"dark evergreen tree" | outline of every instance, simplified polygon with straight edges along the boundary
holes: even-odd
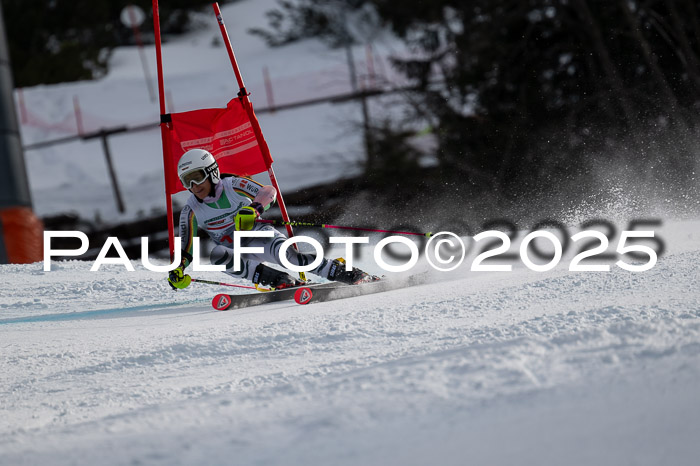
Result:
[[[633,163],[642,163],[646,146],[661,137],[682,140],[692,127],[700,89],[700,25],[697,1],[561,0],[376,0],[372,2],[344,1],[300,0],[281,2],[281,9],[271,13],[272,23],[264,35],[274,44],[311,36],[320,36],[333,46],[346,40],[338,23],[351,12],[372,5],[383,25],[390,27],[414,52],[414,58],[393,61],[414,82],[420,102],[417,113],[430,120],[439,144],[438,156],[443,176],[469,180],[483,188],[514,193],[543,180],[554,181],[574,176],[577,170],[584,170],[591,154],[602,153],[612,144],[632,140],[626,149],[639,156]],[[693,154],[680,149],[682,160],[692,160]]]
[[[19,87],[96,78],[105,72],[110,51],[116,46],[133,43],[132,32],[121,23],[119,15],[125,6],[131,4],[139,6],[147,13],[147,18],[142,27],[144,41],[152,41],[152,1],[144,0],[1,0],[4,14],[15,85]],[[185,31],[189,22],[189,11],[193,8],[202,8],[210,4],[210,0],[167,0],[160,5],[161,25],[163,34],[178,34]]]

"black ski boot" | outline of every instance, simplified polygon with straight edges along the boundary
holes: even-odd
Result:
[[[256,269],[252,281],[257,285],[268,286],[276,290],[277,290],[304,285],[306,283],[297,279],[286,273],[265,265],[263,264],[259,264]]]
[[[327,277],[329,280],[336,281],[352,285],[380,280],[380,278],[369,274],[357,268],[353,268],[350,270],[346,270],[346,265],[344,259],[340,258],[332,261],[331,267]]]

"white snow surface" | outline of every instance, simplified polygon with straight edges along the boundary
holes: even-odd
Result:
[[[700,268],[700,222],[669,223],[655,233],[667,243],[667,252],[649,272],[631,273],[614,266],[610,272],[569,272],[570,252],[555,270],[539,274],[515,263],[513,272],[472,273],[468,268],[473,255],[454,273],[431,272],[431,283],[397,291],[304,306],[284,302],[230,312],[213,311],[209,302],[221,288],[199,283],[177,293],[169,289],[162,274],[150,272],[135,262],[135,273],[113,264],[89,273],[91,262],[54,262],[50,272],[43,272],[43,263],[0,266],[3,281],[0,308],[0,465],[246,464],[315,465],[340,464],[412,465],[439,464],[695,465],[700,454]],[[226,276],[209,271],[196,276],[217,280]],[[361,257],[360,265],[373,270],[369,255]]]

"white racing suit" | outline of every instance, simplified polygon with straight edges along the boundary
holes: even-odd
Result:
[[[269,224],[256,223],[252,231],[270,231],[274,233],[274,237],[254,238],[241,238],[241,247],[263,247],[265,252],[252,254],[248,253],[241,255],[240,271],[234,271],[233,241],[235,226],[234,220],[237,213],[242,207],[250,205],[253,201],[258,202],[267,210],[276,201],[276,192],[271,186],[265,187],[249,178],[224,175],[220,182],[216,185],[215,194],[201,201],[192,194],[180,214],[179,230],[183,251],[183,263],[186,267],[192,254],[192,244],[198,228],[204,229],[216,245],[210,253],[210,263],[217,265],[226,264],[226,273],[234,277],[255,281],[255,271],[261,263],[268,262],[280,265],[279,254],[280,246],[287,238]],[[286,258],[292,265],[303,266],[312,263],[316,258],[315,254],[296,252],[293,246],[286,250]],[[319,266],[309,272],[327,278],[333,262],[324,258]]]

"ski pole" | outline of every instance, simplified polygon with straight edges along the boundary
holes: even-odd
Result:
[[[257,289],[256,287],[252,286],[241,285],[231,284],[213,281],[199,279],[191,278],[192,282],[208,284],[233,287],[251,289]]]
[[[324,224],[316,224],[312,223],[291,221],[287,222],[283,221],[257,219],[256,222],[269,224],[277,226],[285,226],[287,225],[303,227],[334,229],[338,229],[358,231],[374,232],[421,236],[431,237],[432,233],[430,232],[426,233],[410,232],[368,228],[343,226]]]

